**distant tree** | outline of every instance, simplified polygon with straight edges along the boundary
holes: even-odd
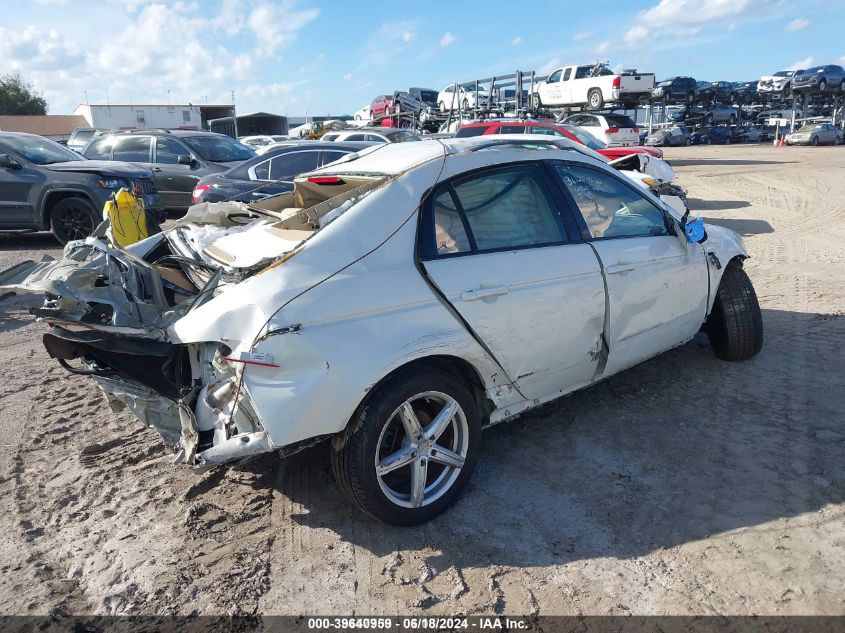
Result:
[[[22,77],[19,72],[15,71],[0,77],[0,115],[43,115],[47,113],[47,102],[33,87],[31,83]]]

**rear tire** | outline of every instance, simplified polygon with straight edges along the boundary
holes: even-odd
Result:
[[[69,241],[83,239],[89,236],[101,221],[93,206],[87,199],[80,197],[68,197],[55,204],[50,213],[50,230],[59,242],[64,245]]]
[[[708,334],[716,356],[726,361],[740,361],[750,359],[761,351],[763,342],[763,329],[762,316],[756,294],[749,278],[738,261],[733,259],[728,265],[723,274],[712,311],[705,328]]]
[[[532,105],[534,110],[538,110],[542,108],[542,104],[540,96],[537,92],[532,95]]]
[[[439,368],[423,366],[402,370],[382,383],[369,394],[350,422],[352,430],[342,447],[333,446],[331,453],[332,468],[339,487],[354,505],[380,520],[397,525],[415,525],[428,521],[448,508],[455,502],[472,474],[479,454],[481,435],[481,415],[476,400],[465,381],[457,375]],[[456,407],[446,429],[429,450],[423,443],[410,441],[409,427],[400,413],[409,402],[422,433],[427,433],[434,425],[438,412],[445,411],[447,405]],[[419,455],[403,465],[383,473],[376,472],[382,468],[390,468],[390,457],[400,459],[403,451]],[[443,448],[463,458],[462,465],[456,468],[442,465]],[[414,501],[414,468],[425,485],[418,487],[418,502]]]
[[[588,93],[588,105],[591,110],[601,110],[604,105],[604,101],[603,96],[601,90],[597,88],[592,88]]]

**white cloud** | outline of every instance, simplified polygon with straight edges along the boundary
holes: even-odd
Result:
[[[456,39],[450,32],[446,32],[442,37],[440,41],[440,47],[447,47],[453,43]]]
[[[640,22],[656,28],[681,24],[700,24],[708,22],[715,22],[730,18],[735,18],[746,15],[771,4],[770,0],[661,0],[658,4],[640,15]]]
[[[516,47],[521,45],[524,39],[520,36],[518,36],[513,38],[511,42],[512,46]]]
[[[809,21],[806,18],[800,17],[793,20],[787,25],[786,30],[790,32],[798,31],[804,29],[809,25]]]
[[[19,32],[0,27],[0,58],[12,67],[17,67],[29,71],[40,70],[44,71],[75,68],[85,62],[85,54],[81,52],[70,42],[62,37],[56,30],[44,31],[31,25]]]
[[[645,42],[649,37],[649,30],[645,27],[641,25],[635,25],[628,30],[623,38],[623,41],[628,47],[633,48]]]
[[[347,73],[343,75],[343,79],[347,81],[351,80],[353,77],[352,73]]]
[[[596,54],[601,56],[606,54],[610,50],[611,46],[611,41],[604,41],[599,44],[596,48]]]
[[[689,44],[689,39],[701,33],[704,28],[722,24],[726,28],[733,31],[739,21],[768,16],[781,4],[779,0],[660,0],[657,4],[639,14],[634,23],[626,32],[622,40],[622,46],[630,50],[655,42],[660,42],[663,48]]]
[[[409,20],[392,20],[381,23],[379,27],[370,37],[364,45],[364,60],[363,67],[370,68],[385,65],[397,56],[416,35],[416,23]]]
[[[788,65],[787,70],[798,70],[812,68],[815,64],[815,60],[813,56],[809,56],[803,59],[798,60],[789,66]]]
[[[577,42],[583,41],[587,39],[589,39],[593,36],[593,32],[578,32],[580,33],[576,33],[573,39]]]
[[[537,74],[541,76],[550,74],[553,71],[561,66],[561,62],[559,58],[556,57],[549,60],[537,70]]]
[[[318,17],[320,10],[315,8],[303,9],[296,9],[293,0],[286,0],[280,4],[262,3],[255,7],[250,14],[247,23],[254,32],[258,47],[256,51],[257,57],[264,58],[273,56],[279,49],[292,43],[303,28]]]

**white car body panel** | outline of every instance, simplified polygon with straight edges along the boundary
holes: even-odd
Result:
[[[610,351],[604,372],[608,375],[615,373],[690,339],[699,329],[705,318],[708,299],[708,286],[707,265],[702,247],[698,244],[683,244],[674,236],[596,240],[592,243],[602,261],[609,299],[609,325],[608,344]]]
[[[130,334],[183,346],[189,351],[193,379],[220,390],[228,383],[240,385],[229,405],[230,418],[250,420],[232,436],[203,404],[210,387],[203,387],[196,410],[145,390],[143,399],[104,380],[113,400],[131,404],[141,420],[158,420],[168,434],[181,425],[184,462],[202,467],[342,432],[371,388],[396,368],[426,357],[457,357],[474,368],[486,399],[494,404],[488,422],[497,423],[686,341],[695,333],[711,308],[723,269],[734,256],[747,257],[740,237],[726,228],[707,226],[708,238],[703,244],[687,244],[680,229],[677,237],[611,239],[416,262],[415,249],[420,202],[436,183],[479,168],[511,162],[563,159],[610,170],[603,158],[582,145],[563,139],[500,135],[492,139],[482,137],[384,145],[372,148],[353,161],[336,163],[296,179],[305,183],[312,174],[383,177],[374,188],[324,221],[318,231],[294,247],[290,231],[278,239],[279,259],[240,281],[224,284],[205,303],[183,304],[154,328],[136,328]],[[223,221],[207,206],[198,205],[189,212],[188,221]],[[214,429],[214,446],[196,455],[196,434]],[[164,238],[155,236],[131,249],[140,257]],[[678,220],[682,215],[643,189],[644,194]],[[79,261],[57,262],[55,271],[80,268]],[[265,258],[272,254],[272,235],[266,234],[262,248]],[[73,287],[74,299],[84,303],[86,287]],[[108,332],[109,326],[77,323],[80,328]],[[420,270],[424,269],[446,298],[433,289]],[[15,275],[4,274],[3,283],[20,284]],[[478,295],[498,285],[508,290]],[[59,315],[50,319],[74,328]]]
[[[487,253],[470,256],[435,260],[424,263],[425,269],[449,301],[491,350],[527,399],[543,398],[553,392],[568,391],[589,384],[594,377],[598,361],[605,310],[604,285],[599,265],[589,245],[581,243]],[[567,301],[567,297],[579,297],[579,301]]]

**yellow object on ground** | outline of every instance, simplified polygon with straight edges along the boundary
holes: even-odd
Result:
[[[149,237],[144,202],[125,188],[120,188],[104,206],[104,216],[108,218],[110,222],[109,232],[113,243],[118,246],[124,247]]]

